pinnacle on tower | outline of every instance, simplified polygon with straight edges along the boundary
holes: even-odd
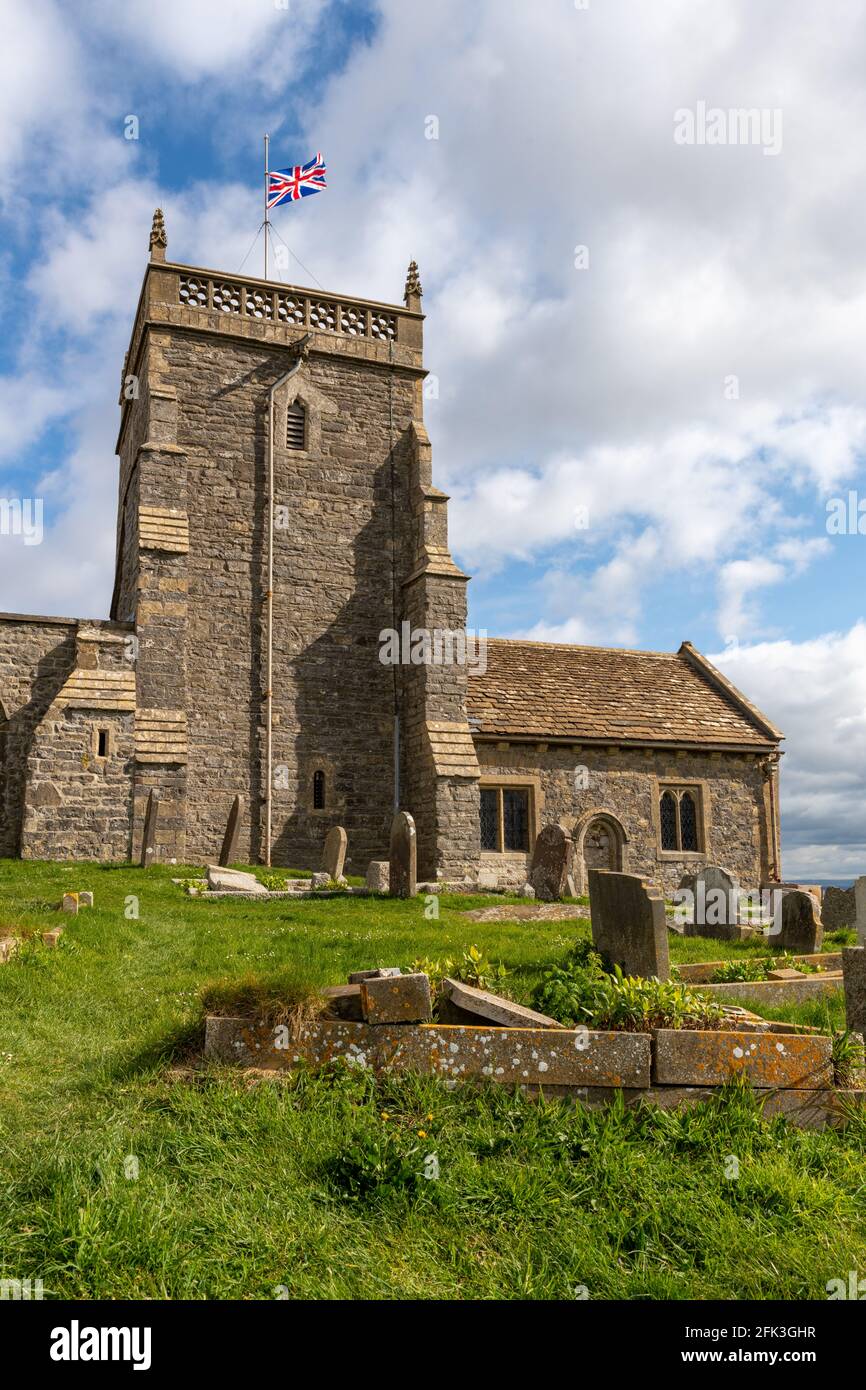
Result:
[[[417,262],[413,259],[409,265],[404,294],[404,302],[408,308],[420,309],[420,300],[423,293],[420,281]],[[410,302],[415,299],[415,303]]]
[[[167,238],[162,208],[157,208],[154,213],[149,241],[150,259],[154,261],[166,261]]]

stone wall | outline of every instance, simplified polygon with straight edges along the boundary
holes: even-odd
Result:
[[[540,751],[537,745],[477,743],[482,776],[507,782],[510,776],[529,780],[535,801],[538,825],[557,821],[575,833],[585,849],[587,867],[608,867],[639,874],[668,894],[701,862],[714,862],[730,870],[745,888],[757,887],[767,875],[767,839],[764,806],[764,773],[756,755],[719,754],[583,747],[578,750],[551,745]],[[699,785],[703,807],[705,841],[703,852],[693,856],[661,852],[657,816],[659,781]],[[517,884],[525,878],[528,857],[521,855],[482,854],[482,867],[498,871],[505,882]],[[604,811],[612,818],[604,830],[607,846],[582,840],[582,833]],[[606,853],[616,856],[618,825],[625,834],[624,863],[601,862]],[[574,868],[578,889],[584,865],[577,860]]]
[[[28,781],[27,805],[22,826],[21,853],[23,858],[56,859],[128,860],[130,856],[134,730],[134,714],[69,708],[50,714],[35,731],[27,765]],[[108,740],[108,756],[98,757],[93,733],[104,730]]]
[[[48,858],[128,858],[129,851],[134,675],[129,661],[128,630],[106,622],[77,623],[69,619],[0,618],[0,695],[7,718],[0,753],[0,807],[2,811],[0,855]],[[98,732],[103,729],[107,744],[104,758],[99,756]],[[105,672],[106,689],[96,689]],[[71,689],[77,678],[87,687]]]
[[[72,620],[0,615],[0,813],[0,857],[14,857],[20,853],[28,761],[36,728],[74,665],[76,625]]]

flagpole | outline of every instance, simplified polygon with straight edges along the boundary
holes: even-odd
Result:
[[[265,233],[264,242],[264,279],[268,279],[268,245],[269,225],[268,206],[269,136],[265,134],[264,141],[265,176],[264,180],[265,188],[264,200],[265,204],[264,213],[264,229]]]

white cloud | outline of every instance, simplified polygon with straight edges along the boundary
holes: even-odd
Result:
[[[781,772],[783,871],[788,878],[836,877],[866,873],[866,826],[862,812],[866,801],[866,623],[859,622],[846,632],[828,633],[807,642],[780,641],[759,643],[712,655],[708,658],[756,703],[786,736]]]

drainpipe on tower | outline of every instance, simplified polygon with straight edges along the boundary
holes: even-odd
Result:
[[[268,428],[267,546],[268,562],[266,597],[267,609],[266,696],[266,789],[265,794],[266,816],[265,843],[265,865],[271,867],[272,816],[273,690],[273,593],[274,571],[274,404],[276,392],[299,370],[307,355],[307,348],[312,336],[308,332],[292,346],[298,355],[292,367],[269,388],[267,418]]]

